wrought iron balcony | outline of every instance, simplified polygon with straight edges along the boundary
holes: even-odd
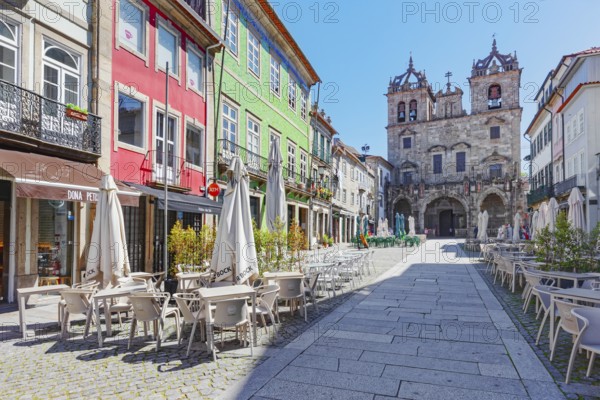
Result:
[[[249,173],[262,179],[265,181],[268,173],[268,159],[250,151],[243,147],[235,143],[228,140],[220,139],[218,142],[218,160],[219,164],[230,165],[233,156],[239,156],[246,166]],[[291,169],[287,166],[282,167],[282,176],[286,183],[289,187],[298,189],[306,192],[311,190],[311,183],[307,176],[295,168]]]
[[[166,171],[166,180],[168,185],[174,189],[185,192],[191,190],[192,186],[192,169],[191,164],[181,157],[170,155],[165,169],[164,156],[163,151],[153,150],[147,152],[140,169],[141,179],[141,183],[150,186],[164,186]]]
[[[554,184],[554,195],[559,196],[569,193],[574,187],[578,187],[581,189],[585,189],[585,175],[573,175],[573,176],[558,183]]]
[[[65,105],[44,97],[36,93],[4,81],[0,81],[0,130],[10,134],[9,138],[13,143],[20,142],[35,144],[47,153],[56,154],[61,152],[60,147],[81,152],[91,153],[92,157],[83,154],[77,155],[77,152],[68,152],[71,157],[84,159],[91,158],[96,159],[101,154],[101,118],[91,114],[76,113]]]
[[[532,191],[527,195],[527,201],[529,206],[548,199],[553,196],[553,192],[552,187],[546,186],[542,186]]]

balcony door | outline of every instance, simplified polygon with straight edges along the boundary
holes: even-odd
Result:
[[[18,126],[20,119],[20,92],[15,85],[17,80],[18,50],[18,35],[17,26],[0,20],[0,79],[8,83],[2,82],[2,89],[0,92],[0,111],[3,117],[0,121],[0,125],[6,129],[12,131],[20,131]]]
[[[247,149],[248,154],[247,159],[247,165],[249,170],[256,172],[260,172],[260,127],[258,123],[254,120],[252,118],[248,118]]]
[[[42,103],[42,139],[54,143],[71,147],[76,143],[71,136],[78,136],[82,133],[83,127],[79,120],[65,117],[66,105],[80,106],[80,56],[49,42],[44,42],[44,53],[42,62],[43,80],[43,94],[44,99]]]
[[[176,162],[177,158],[176,151],[176,138],[177,120],[173,117],[169,116],[168,121],[166,140],[165,141],[164,120],[164,113],[161,111],[156,111],[156,115],[155,150],[156,148],[154,174],[155,182],[165,182],[165,166],[166,170],[167,183],[173,185],[177,183],[177,171],[178,167]],[[165,154],[164,156],[165,144],[167,146],[168,156],[165,164]]]

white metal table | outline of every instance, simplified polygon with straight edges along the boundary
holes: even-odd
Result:
[[[37,294],[43,294],[58,293],[63,290],[71,288],[70,286],[63,284],[57,284],[59,285],[37,286],[38,287],[21,288],[17,289],[18,304],[19,312],[19,325],[23,340],[26,339],[26,324],[25,317],[26,303],[29,296]]]
[[[252,297],[253,331],[253,341],[252,346],[257,346],[256,313],[256,292],[252,287],[245,285],[231,285],[229,286],[224,286],[208,288],[200,288],[195,291],[203,300],[205,303],[205,310],[210,310],[210,302],[214,301],[232,299],[243,297]],[[216,362],[216,357],[213,348],[214,344],[211,332],[212,324],[212,312],[206,312],[206,327],[208,351],[213,352],[213,358]]]

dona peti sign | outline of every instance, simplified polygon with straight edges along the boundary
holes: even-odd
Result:
[[[67,190],[67,200],[72,201],[94,202],[98,202],[98,192],[93,192],[81,190]]]

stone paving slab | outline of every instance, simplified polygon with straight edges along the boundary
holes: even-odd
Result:
[[[280,372],[271,376],[267,384],[255,395],[268,397],[276,387],[278,398],[283,398],[284,384],[281,380],[310,384],[328,391],[332,389],[368,391],[376,398],[508,399],[537,398],[547,395],[551,398],[561,398],[562,393],[535,354],[527,349],[527,344],[472,265],[456,245],[452,245],[453,264],[442,262],[430,248],[406,255],[406,259],[391,269],[376,283],[364,288],[336,310],[334,326],[299,346],[289,345],[304,352]],[[235,396],[244,383],[240,382],[225,394],[233,398],[248,398],[247,390],[242,397]],[[339,396],[341,392],[331,392],[331,396]]]

